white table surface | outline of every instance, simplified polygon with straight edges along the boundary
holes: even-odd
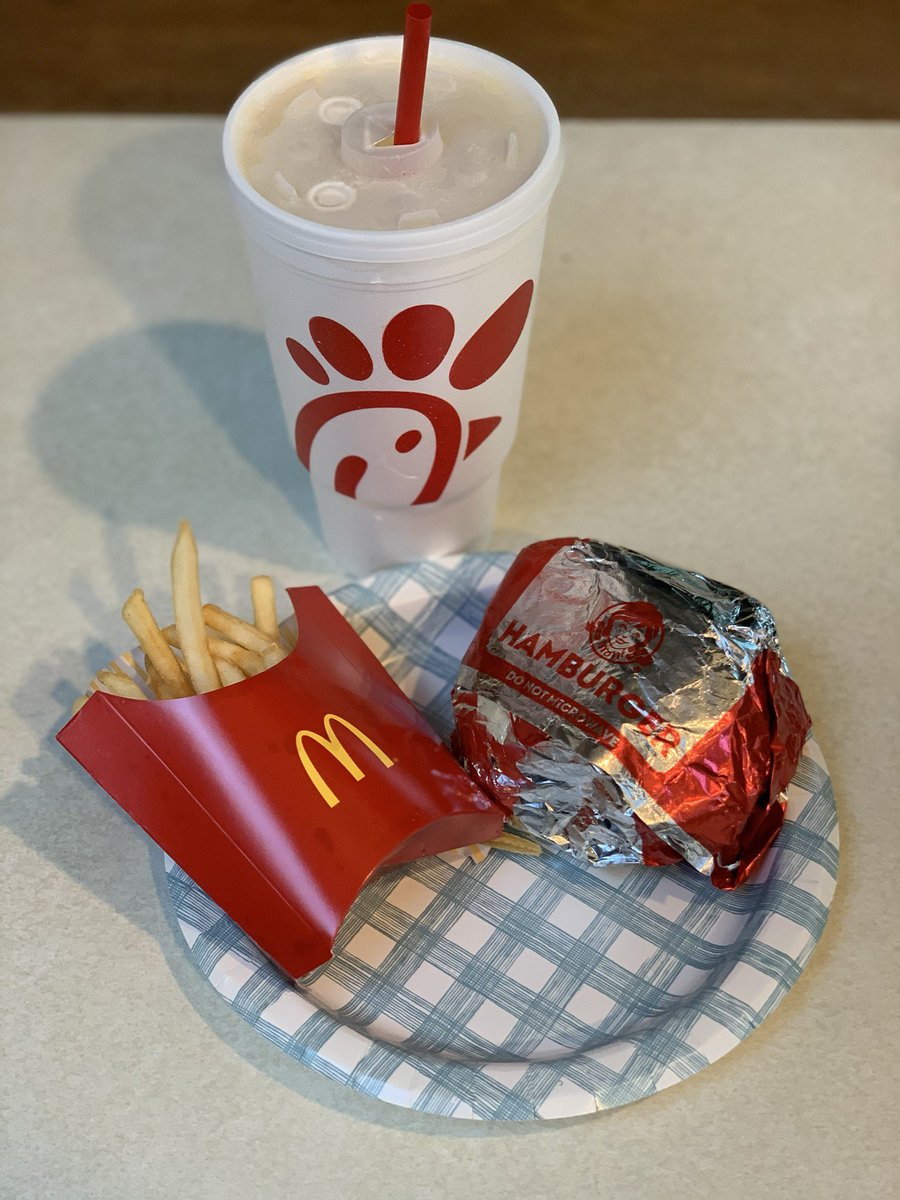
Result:
[[[568,164],[551,220],[519,438],[505,470],[495,547],[516,548],[536,538],[577,532],[628,545],[742,586],[770,604],[833,774],[843,834],[839,887],[825,935],[801,980],[761,1030],[705,1072],[640,1104],[587,1118],[541,1124],[466,1123],[412,1114],[343,1089],[284,1057],[230,1012],[190,964],[164,910],[145,837],[55,744],[52,737],[86,678],[129,641],[118,610],[135,583],[163,602],[171,541],[180,515],[195,522],[211,594],[238,605],[251,573],[270,569],[282,583],[337,581],[341,575],[317,540],[308,484],[291,457],[219,159],[217,119],[11,118],[2,121],[2,629],[0,1019],[0,1196],[46,1200],[308,1196],[519,1200],[523,1197],[884,1197],[898,1195],[898,822],[898,382],[900,378],[900,129],[888,124],[569,123]]]

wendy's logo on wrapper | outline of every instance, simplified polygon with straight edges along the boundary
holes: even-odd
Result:
[[[653,604],[641,601],[619,603],[609,607],[599,614],[587,627],[592,646],[598,656],[609,662],[644,667],[649,665],[662,644],[664,636],[664,624],[662,614]]]
[[[429,470],[421,472],[422,483],[411,504],[433,503],[442,497],[458,461],[472,455],[502,422],[499,415],[473,418],[464,425],[454,404],[439,395],[411,390],[378,389],[327,392],[302,407],[295,425],[296,452],[300,460],[308,470],[314,442],[322,429],[349,413],[388,411],[412,413],[421,419],[388,436],[383,452],[375,452],[380,462],[395,452],[397,476],[415,474],[411,469],[404,470],[403,457],[418,448],[424,436],[417,423],[433,434],[433,454]],[[417,382],[433,374],[445,360],[457,331],[451,311],[440,305],[424,304],[403,309],[386,324],[381,340],[381,352],[387,371],[399,382]],[[448,378],[450,388],[465,392],[486,382],[502,367],[519,341],[531,305],[534,283],[529,279],[508,297],[469,338],[451,361]],[[309,320],[309,334],[322,360],[346,379],[365,383],[376,368],[369,350],[351,330],[329,317],[316,316]],[[371,463],[363,454],[345,454],[334,467],[333,486],[336,491],[353,499]],[[327,369],[311,350],[291,337],[285,343],[293,362],[309,378],[323,387],[331,382]]]

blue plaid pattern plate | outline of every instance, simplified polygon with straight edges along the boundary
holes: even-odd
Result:
[[[264,1036],[300,1062],[363,1093],[420,1111],[465,1118],[521,1120],[569,1117],[633,1102],[687,1078],[728,1052],[766,1018],[797,979],[822,932],[835,885],[838,857],[838,824],[829,777],[816,742],[810,737],[789,793],[788,820],[764,866],[751,882],[733,893],[718,892],[689,868],[614,867],[595,873],[580,868],[559,852],[524,858],[493,850],[480,865],[458,854],[424,859],[386,873],[364,890],[341,928],[333,960],[293,987],[178,866],[166,858],[168,891],[193,961],[227,1002]],[[451,730],[450,692],[459,662],[512,556],[468,555],[393,569],[337,590],[332,599],[443,736]]]

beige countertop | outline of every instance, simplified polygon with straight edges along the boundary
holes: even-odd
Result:
[[[842,830],[842,861],[833,913],[810,965],[780,1007],[749,1040],[699,1075],[642,1103],[590,1117],[542,1124],[472,1123],[412,1114],[346,1090],[281,1055],[226,1007],[188,961],[157,886],[148,840],[52,742],[77,690],[124,643],[119,605],[138,580],[161,600],[177,518],[193,519],[214,593],[235,604],[253,572],[270,569],[281,582],[336,582],[341,575],[317,540],[308,484],[291,458],[218,153],[221,123],[213,119],[19,118],[2,120],[2,453],[3,706],[0,715],[0,835],[2,839],[0,1196],[14,1200],[101,1200],[309,1195],[319,1198],[619,1197],[876,1198],[898,1195],[898,974],[895,896],[900,863],[894,741],[898,724],[898,384],[900,380],[900,129],[888,124],[569,123],[567,168],[551,218],[519,437],[505,471],[494,546],[514,549],[538,537],[587,532],[741,585],[770,604],[834,779]]]

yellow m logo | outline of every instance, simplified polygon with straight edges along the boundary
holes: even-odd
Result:
[[[339,799],[325,781],[311,759],[305,744],[308,739],[318,744],[336,759],[357,783],[365,777],[365,773],[351,757],[339,739],[333,727],[336,723],[351,733],[387,768],[394,766],[394,761],[360,729],[345,719],[335,714],[326,714],[323,724],[326,736],[307,730],[299,731],[296,738],[297,753],[309,778],[330,807],[334,807],[339,803]]]

